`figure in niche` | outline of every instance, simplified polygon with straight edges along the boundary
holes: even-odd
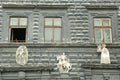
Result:
[[[16,62],[21,65],[25,65],[27,63],[28,59],[28,51],[26,47],[27,46],[22,46],[18,47],[18,48],[16,52]]]
[[[109,50],[107,49],[105,44],[103,44],[103,47],[101,53],[101,64],[110,64],[110,59]]]
[[[57,65],[58,68],[61,73],[65,73],[69,72],[70,69],[71,71],[71,67],[72,69],[70,62],[69,64],[69,60],[65,55],[65,53],[62,54],[64,55],[58,56],[57,57],[58,62],[59,61]]]

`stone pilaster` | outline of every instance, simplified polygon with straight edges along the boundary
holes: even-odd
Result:
[[[38,42],[39,29],[39,11],[35,9],[33,13],[33,42],[36,43]]]
[[[2,32],[2,5],[0,5],[0,42],[2,38],[2,34],[1,36]]]

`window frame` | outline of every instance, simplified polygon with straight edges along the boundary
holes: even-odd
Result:
[[[50,42],[51,43],[62,42],[62,27],[63,29],[62,24],[62,17],[44,17],[44,41],[45,43],[49,43]],[[50,41],[46,41],[46,37],[45,39],[46,35],[45,30],[47,28],[52,28],[52,40]],[[60,41],[55,41],[54,32],[55,32],[55,28],[57,28],[61,29],[60,34]],[[54,19],[56,18],[60,18],[61,20],[61,26],[54,26]],[[47,26],[45,25],[46,19],[47,18],[52,18],[52,26]]]
[[[11,40],[11,36],[12,36],[11,32],[13,28],[18,28],[16,29],[21,28],[25,28],[26,29],[25,40],[23,41],[17,40],[20,42],[21,42],[25,43],[27,40],[28,35],[27,31],[28,27],[28,17],[24,16],[10,16],[9,19],[9,34],[10,32],[9,38],[9,42],[16,42],[13,40]],[[18,20],[18,24],[16,25],[11,25],[11,21],[13,21],[11,19],[13,18],[17,18]],[[26,25],[21,25],[20,22],[21,17],[22,18],[26,18],[26,23],[27,21]]]
[[[97,44],[99,42],[97,41],[96,40],[96,30],[94,29],[101,29],[102,31],[101,30],[102,34],[101,32],[101,38],[104,38],[100,41],[103,42],[108,43],[112,43],[113,41],[113,40],[112,36],[113,38],[112,33],[112,19],[110,18],[93,18],[93,24],[94,28],[93,26],[94,30],[94,40]],[[109,29],[110,31],[110,35],[109,33],[110,37],[110,42],[106,42],[105,40],[104,33],[105,35],[104,31],[105,29]],[[100,19],[102,24],[101,26],[95,26],[95,21],[94,23],[95,19]],[[104,24],[104,20],[109,20],[110,24],[109,26],[104,26],[103,22]]]

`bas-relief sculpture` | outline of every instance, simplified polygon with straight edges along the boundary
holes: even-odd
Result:
[[[69,64],[69,60],[66,56],[64,52],[63,55],[57,56],[57,60],[59,61],[57,65],[58,69],[59,69],[60,73],[68,73],[72,68],[70,62]]]
[[[16,52],[16,61],[19,65],[23,65],[27,64],[28,60],[28,51],[26,47],[27,46],[22,46],[18,47],[18,48]]]

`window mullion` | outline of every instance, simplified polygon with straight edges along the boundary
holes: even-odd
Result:
[[[52,36],[52,42],[54,42],[54,18],[52,18],[52,34],[53,38]]]
[[[13,30],[11,28],[12,37],[12,41],[13,43],[13,38],[14,34],[13,36]]]
[[[104,19],[102,17],[102,42],[106,42],[104,40],[104,27],[103,23]]]
[[[47,35],[45,33],[46,25],[45,24],[46,18],[44,16],[44,43],[46,39],[45,37]]]
[[[18,18],[18,26],[20,29],[20,18]]]
[[[61,19],[61,31],[60,38],[62,42],[62,17]]]

